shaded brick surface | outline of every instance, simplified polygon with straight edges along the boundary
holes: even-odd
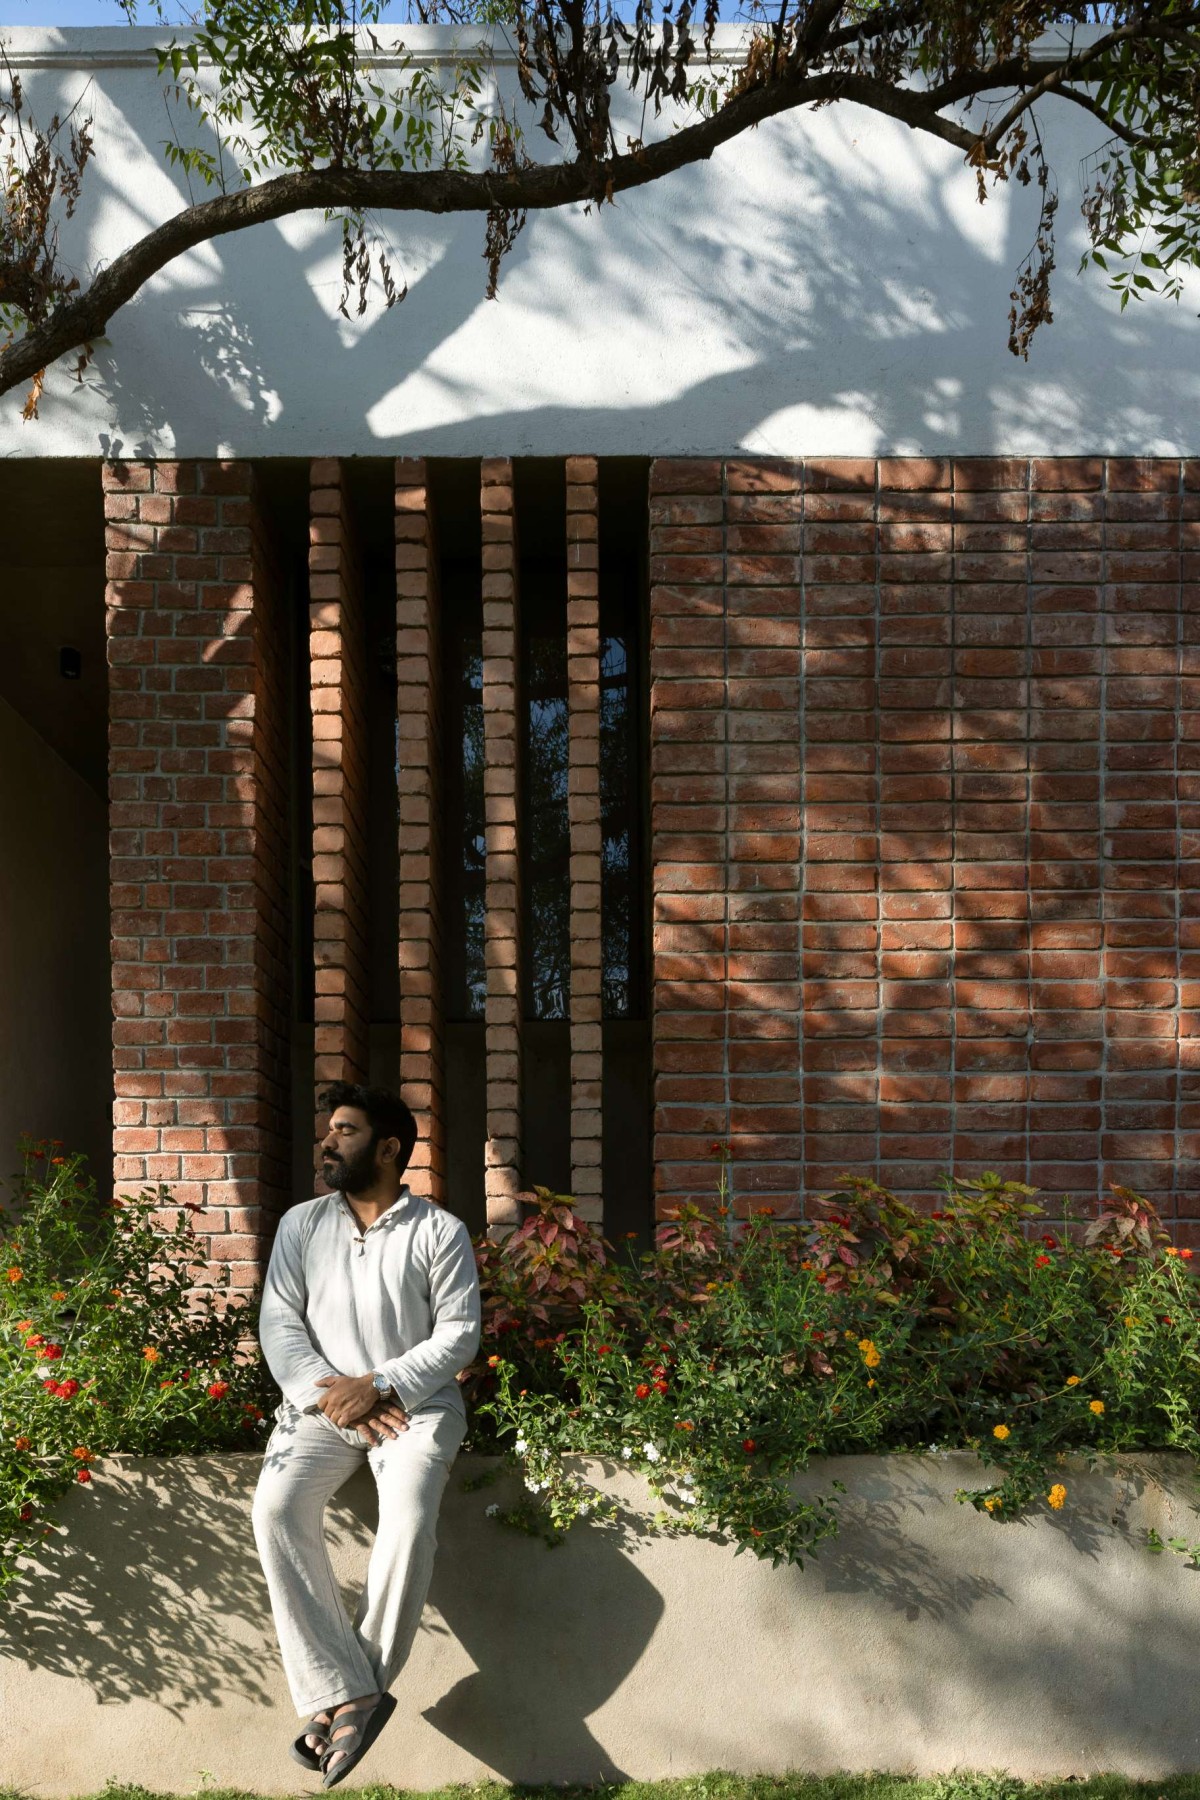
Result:
[[[231,1263],[237,1286],[252,1286],[275,1217],[288,1200],[289,998],[286,675],[279,589],[249,467],[235,463],[106,464],[103,477],[106,522],[114,1080],[114,1181],[117,1194],[166,1182],[176,1200],[200,1205],[214,1263]]]

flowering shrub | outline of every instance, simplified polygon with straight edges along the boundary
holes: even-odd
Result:
[[[24,1143],[24,1170],[11,1206],[0,1209],[0,1588],[13,1578],[15,1556],[51,1530],[53,1504],[74,1484],[100,1488],[90,1465],[113,1451],[165,1455],[259,1446],[264,1440],[275,1393],[250,1340],[254,1310],[227,1304],[229,1279],[209,1279],[188,1218],[181,1212],[174,1230],[161,1230],[152,1216],[171,1204],[165,1193],[150,1193],[101,1208],[79,1157],[64,1155],[58,1143]]]
[[[640,1471],[664,1503],[657,1522],[675,1529],[723,1532],[760,1557],[797,1563],[836,1528],[837,1493],[798,1500],[792,1479],[815,1457],[860,1452],[968,1448],[982,1455],[994,1479],[958,1497],[1000,1522],[1041,1506],[1057,1512],[1071,1503],[1059,1466],[1064,1455],[1173,1448],[1200,1453],[1200,1310],[1191,1251],[1171,1246],[1148,1201],[1119,1188],[1102,1217],[1064,1237],[1045,1230],[1031,1189],[992,1176],[951,1186],[938,1208],[922,1212],[869,1182],[849,1179],[802,1224],[770,1223],[766,1208],[739,1227],[685,1206],[660,1229],[656,1249],[637,1260],[613,1256],[559,1197],[543,1195],[537,1212],[506,1245],[483,1252],[490,1285],[483,1350],[471,1378],[484,1428],[522,1464],[529,1499],[506,1516],[555,1540],[581,1513],[612,1511],[562,1460],[583,1453]]]

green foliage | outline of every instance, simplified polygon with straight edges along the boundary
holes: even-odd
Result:
[[[511,1787],[494,1781],[479,1781],[422,1793],[368,1782],[360,1791],[365,1800],[511,1800],[515,1792],[523,1800],[1200,1800],[1200,1774],[1161,1776],[1143,1783],[1123,1775],[1072,1776],[1025,1782],[1007,1774],[961,1772],[927,1778],[871,1772],[816,1776],[793,1773],[783,1776],[741,1776],[718,1770],[701,1775],[661,1781]],[[143,1787],[110,1780],[98,1800],[173,1800],[172,1796],[156,1796]],[[241,1790],[204,1785],[205,1800],[257,1800],[257,1796]],[[0,1800],[32,1800],[16,1789],[0,1787]]]
[[[228,1268],[213,1274],[201,1258],[186,1208],[164,1229],[165,1191],[100,1207],[78,1156],[63,1155],[57,1143],[23,1144],[24,1169],[9,1207],[0,1209],[0,1588],[14,1577],[16,1556],[50,1530],[53,1506],[74,1483],[92,1484],[91,1461],[107,1454],[171,1455],[260,1447],[276,1397],[253,1340],[254,1308],[230,1303]]]
[[[481,1251],[486,1289],[484,1351],[471,1376],[481,1425],[476,1440],[509,1450],[521,1466],[532,1505],[553,1541],[584,1513],[612,1510],[563,1460],[587,1454],[637,1471],[663,1503],[656,1522],[673,1530],[721,1532],[761,1558],[799,1564],[837,1526],[837,1492],[798,1498],[795,1479],[814,1458],[869,1452],[967,1448],[981,1455],[994,1477],[958,1497],[998,1522],[1069,1503],[1063,1457],[1170,1448],[1200,1454],[1200,1306],[1190,1250],[1170,1246],[1148,1201],[1121,1189],[1101,1218],[1064,1236],[1036,1229],[1043,1217],[1030,1188],[990,1176],[949,1186],[939,1207],[921,1211],[869,1182],[849,1178],[805,1223],[772,1222],[766,1207],[734,1229],[730,1209],[681,1208],[643,1258],[619,1260],[557,1196],[541,1194],[537,1211],[506,1244]]]

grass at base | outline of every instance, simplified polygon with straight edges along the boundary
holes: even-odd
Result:
[[[968,1773],[921,1777],[874,1774],[842,1774],[825,1776],[743,1777],[717,1771],[703,1776],[656,1782],[628,1782],[619,1784],[511,1786],[497,1782],[479,1782],[421,1792],[376,1784],[351,1785],[342,1790],[363,1800],[1200,1800],[1200,1772],[1139,1781],[1116,1773],[1025,1781],[1003,1774]],[[109,1781],[100,1793],[75,1800],[260,1800],[260,1796],[241,1790],[203,1785],[186,1796],[162,1795],[137,1785]],[[19,1789],[0,1786],[0,1800],[33,1800]]]

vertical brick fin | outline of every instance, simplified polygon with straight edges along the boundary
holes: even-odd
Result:
[[[259,1276],[271,1226],[287,1201],[289,973],[286,808],[282,792],[288,734],[280,593],[248,466],[216,463],[116,464],[103,469],[107,562],[107,616],[110,710],[110,847],[114,1032],[114,1180],[119,1192],[164,1182],[176,1201],[196,1202],[214,1263],[231,1265],[236,1286],[250,1288]]]
[[[869,459],[829,459],[806,462],[802,579],[804,596],[803,753],[805,788],[801,1050],[805,1133],[805,1188],[810,1195],[833,1188],[844,1169],[874,1172],[878,1162],[881,1038],[886,1020],[882,1004],[880,895],[881,759],[877,536],[877,469]]]
[[[798,1205],[803,1132],[799,1066],[800,1014],[801,729],[802,529],[804,498],[801,466],[787,461],[731,460],[725,470],[726,597],[724,645],[728,726],[727,771],[727,1046],[731,1188],[739,1213],[768,1204],[776,1214],[794,1213]]]
[[[952,496],[950,463],[937,459],[899,458],[880,461],[876,496],[878,597],[875,621],[879,694],[879,964],[881,991],[878,1130],[881,1180],[900,1191],[929,1192],[943,1172],[952,1121],[953,960],[953,772],[952,700],[955,676],[952,590]]]
[[[441,670],[438,579],[435,526],[424,461],[400,458],[395,466],[395,528],[397,607],[396,663],[399,746],[399,941],[401,1008],[400,1091],[418,1120],[418,1144],[410,1166],[415,1187],[438,1205],[445,1200],[445,1140],[440,878],[441,858]]]
[[[1178,1237],[1193,1240],[1200,1234],[1200,1206],[1195,1193],[1195,1166],[1200,1157],[1200,459],[1187,459],[1182,465],[1179,608],[1180,642],[1180,713],[1177,725],[1179,880],[1179,952],[1178,1091],[1175,1127],[1176,1172],[1179,1216],[1188,1218]]]
[[[486,1040],[486,1149],[485,1186],[488,1228],[504,1230],[520,1222],[522,1061],[522,974],[518,824],[519,717],[518,710],[519,592],[512,460],[485,457],[481,465],[482,556],[482,690],[484,717]]]
[[[369,1003],[367,985],[367,776],[366,665],[361,567],[342,463],[324,458],[311,464],[309,540],[309,663],[312,740],[316,1131],[319,1139],[322,1117],[319,1096],[331,1080],[366,1081],[369,1063]]]
[[[1109,459],[1105,465],[1103,538],[1105,735],[1102,771],[1103,843],[1103,953],[1107,1040],[1102,1092],[1101,1183],[1127,1186],[1149,1196],[1168,1218],[1179,1211],[1179,1193],[1194,1187],[1194,1163],[1176,1167],[1181,1045],[1181,991],[1182,879],[1191,833],[1180,834],[1180,762],[1186,763],[1181,631],[1187,589],[1180,584],[1195,556],[1181,555],[1184,469],[1176,459]]]
[[[1105,746],[1104,463],[1102,458],[1034,459],[1030,479],[1030,853],[1032,1024],[1029,1066],[1029,1181],[1041,1190],[1095,1201],[1100,1189],[1106,1023],[1103,934],[1103,772]],[[1010,1104],[1018,1097],[1008,1077],[997,1077],[986,1097]]]
[[[571,1168],[572,1189],[581,1217],[602,1223],[602,999],[599,554],[598,467],[595,457],[569,457],[566,462],[568,743],[569,747],[568,793],[570,844],[570,918]]]
[[[651,567],[650,729],[653,931],[654,1182],[657,1214],[683,1201],[711,1197],[718,1172],[710,1146],[729,1137],[730,1119],[725,1018],[727,975],[727,750],[724,480],[720,461],[659,459],[652,466],[650,480]]]

